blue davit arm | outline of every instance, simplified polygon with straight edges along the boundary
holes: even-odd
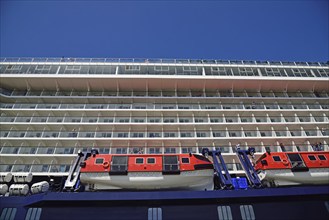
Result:
[[[238,149],[236,153],[241,163],[249,181],[252,187],[257,188],[261,187],[262,185],[260,180],[252,164],[249,159],[248,155],[254,156],[252,155],[255,153],[255,149],[253,148],[249,148],[248,150],[244,150]]]
[[[223,189],[229,189],[233,188],[232,180],[226,165],[222,156],[220,150],[214,151],[209,151],[208,149],[204,149],[203,148],[202,153],[205,157],[207,155],[212,156],[213,160],[214,168],[216,172],[217,176],[218,180],[219,178],[220,187]],[[224,171],[224,175],[223,173]]]

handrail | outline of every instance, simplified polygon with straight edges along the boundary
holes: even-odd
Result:
[[[282,61],[257,61],[235,60],[228,60],[206,59],[172,59],[150,58],[88,58],[58,57],[54,57],[50,58],[38,57],[33,58],[31,57],[0,57],[0,63],[11,62],[17,62],[21,63],[25,62],[32,63],[44,62],[49,63],[65,62],[76,63],[150,63],[173,64],[220,64],[243,65],[250,65],[289,66],[329,66],[329,62],[304,62]]]

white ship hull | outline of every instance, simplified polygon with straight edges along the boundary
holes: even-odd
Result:
[[[264,183],[274,183],[275,186],[279,186],[298,185],[305,184],[309,185],[318,184],[329,184],[329,168],[312,168],[314,169],[309,169],[309,171],[299,172],[293,172],[289,169],[267,170],[262,172],[258,174],[260,178],[260,180]]]
[[[133,190],[135,189],[150,190],[173,189],[198,190],[213,190],[214,187],[213,182],[213,170],[199,170],[195,171],[184,171],[179,174],[175,175],[163,175],[162,172],[130,172],[126,175],[110,175],[107,173],[81,173],[80,178],[81,182],[86,185],[86,190],[104,190],[127,189]]]

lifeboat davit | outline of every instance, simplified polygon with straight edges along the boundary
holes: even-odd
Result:
[[[264,185],[273,186],[305,185],[314,185],[329,184],[329,151],[320,151],[318,152],[268,152],[261,156],[257,161],[254,167],[257,172],[260,179]]]
[[[116,155],[102,154],[93,154],[80,164],[81,168],[80,173],[80,181],[85,186],[87,191],[100,190],[113,190],[117,189],[138,190],[152,190],[173,189],[196,190],[214,190],[213,177],[214,171],[213,164],[208,159],[201,155],[195,154],[172,154],[168,155],[144,154],[130,154],[126,155],[120,154]]]

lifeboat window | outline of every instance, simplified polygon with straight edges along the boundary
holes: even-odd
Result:
[[[155,158],[147,158],[147,163],[150,164],[155,164]]]
[[[316,157],[313,155],[308,155],[309,160],[313,160],[311,161],[316,160]]]
[[[323,155],[318,155],[319,159],[322,160],[326,160],[326,157]]]
[[[136,158],[136,164],[143,164],[144,162],[144,158]]]
[[[103,164],[104,160],[104,158],[98,158],[95,160],[95,164]]]
[[[184,164],[188,164],[189,162],[189,158],[182,158],[182,163]]]
[[[280,162],[281,160],[282,159],[278,156],[273,156],[274,161]]]

